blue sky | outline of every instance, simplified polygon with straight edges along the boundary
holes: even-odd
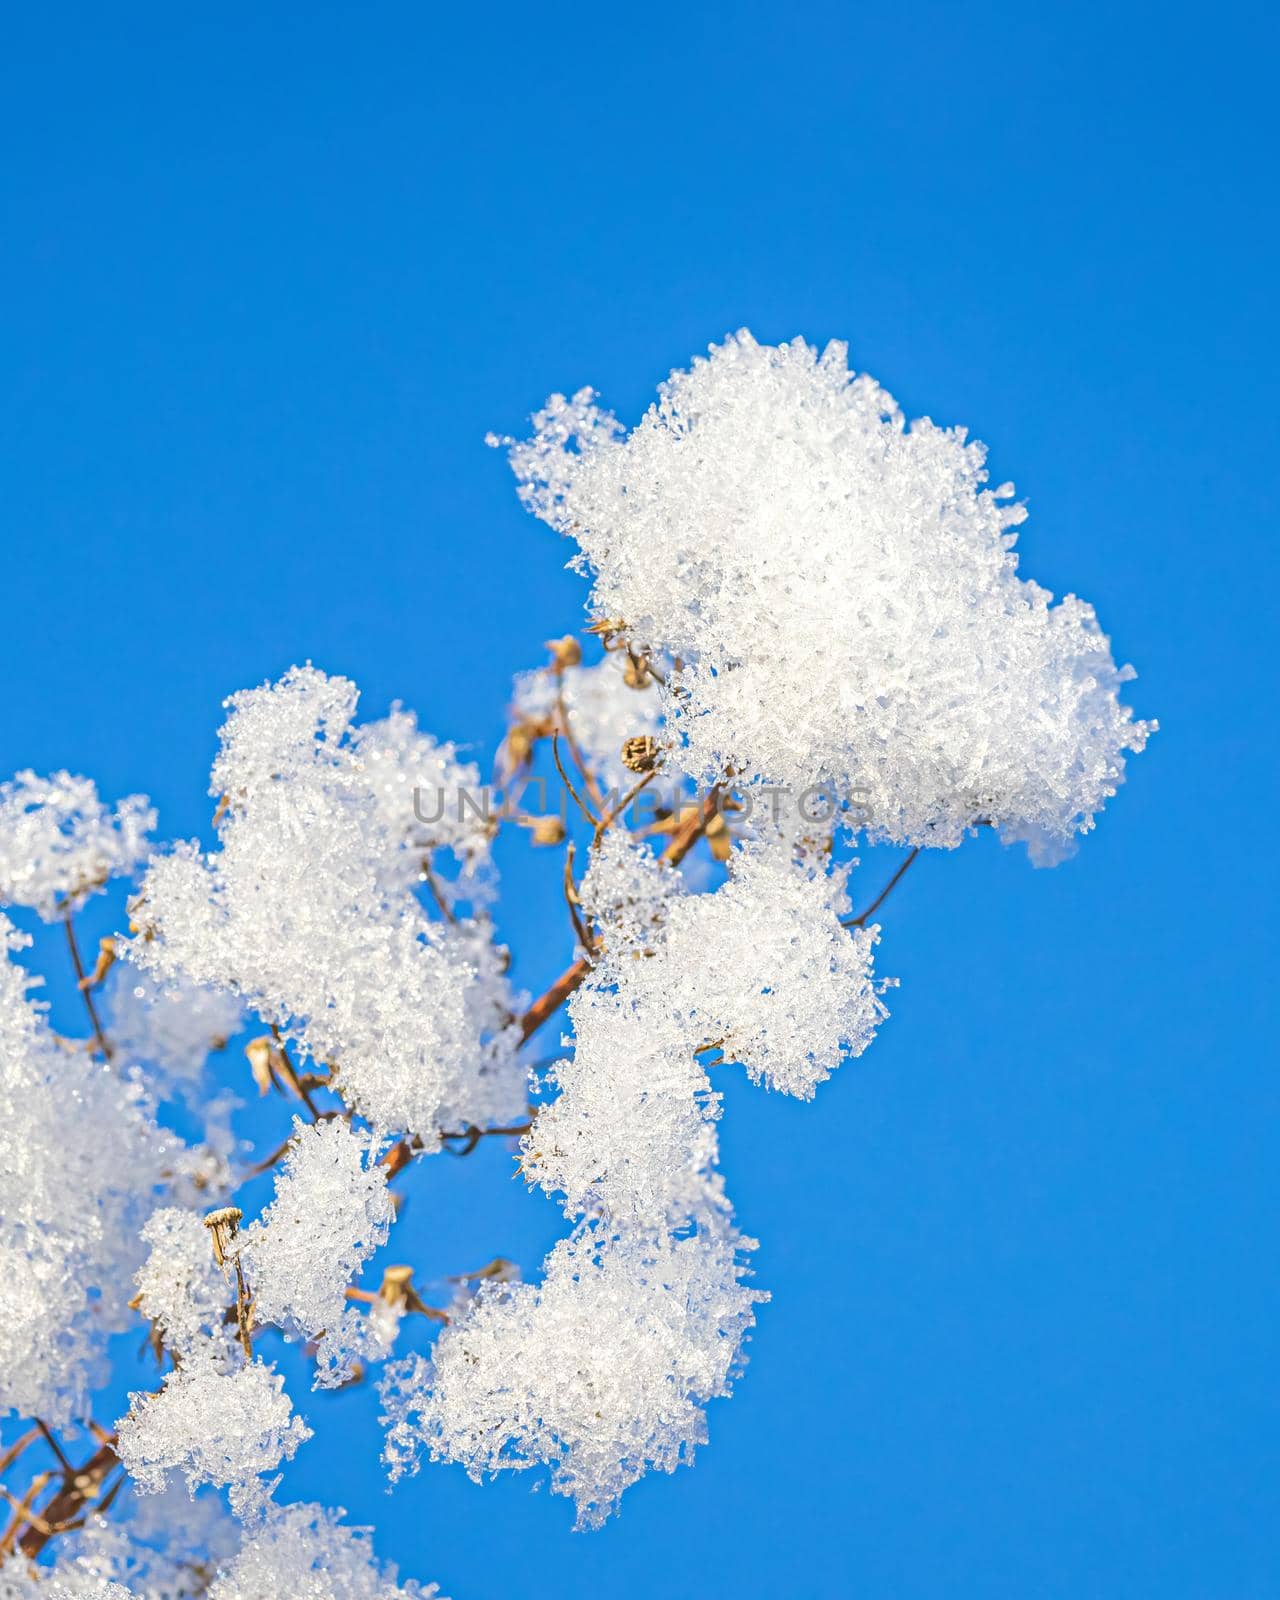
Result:
[[[0,767],[83,770],[110,794],[149,791],[169,836],[208,832],[207,773],[223,696],[307,658],[359,681],[368,715],[401,698],[434,730],[488,751],[500,734],[510,675],[579,621],[583,592],[553,535],[522,513],[485,430],[516,431],[549,391],[591,383],[629,420],[670,368],[744,323],[763,339],[840,337],[911,413],[969,425],[1029,501],[1023,570],[1057,591],[1083,593],[1139,676],[1131,700],[1163,728],[1075,862],[1041,873],[988,838],[921,863],[886,910],[878,965],[902,980],[880,1040],[805,1107],[731,1085],[723,1131],[723,1169],[770,1292],[738,1395],[711,1408],[711,1442],[691,1471],[641,1484],[602,1534],[571,1535],[568,1507],[518,1479],[480,1488],[440,1467],[386,1497],[368,1396],[317,1400],[287,1492],[346,1504],[408,1575],[438,1578],[453,1597],[855,1595],[881,1600],[1078,1600],[1082,1596],[1258,1600],[1278,1594],[1274,1030],[1265,1029],[1274,857],[1263,824],[1277,775],[1271,728],[1275,490],[1274,17],[1245,6],[708,7],[256,8],[26,8],[10,16],[2,55],[4,683]],[[533,1269],[558,1225],[550,1205],[508,1182],[509,1157],[493,1149],[421,1173],[403,1227],[441,1275],[504,1252]],[[564,959],[555,862],[508,852],[503,922],[521,983],[536,990]]]

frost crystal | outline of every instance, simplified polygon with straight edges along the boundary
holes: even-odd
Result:
[[[795,794],[824,783],[855,804],[869,837],[952,846],[978,821],[990,819],[1046,862],[1064,854],[1123,780],[1126,752],[1140,750],[1155,724],[1136,722],[1117,696],[1131,669],[1117,669],[1091,608],[1071,595],[1054,607],[1049,592],[1018,577],[1012,531],[1026,515],[1010,484],[988,490],[984,447],[924,418],[908,425],[892,398],[869,378],[849,373],[844,344],[760,346],[745,330],[668,379],[642,422],[626,438],[588,390],[548,401],[531,440],[510,452],[523,499],[535,513],[576,540],[594,580],[591,604],[598,617],[626,618],[631,639],[684,662],[661,695],[667,726],[684,741],[678,758],[697,780],[716,780],[732,767],[740,782],[785,785]]]
[[[396,705],[389,717],[353,729],[351,742],[388,834],[400,838],[407,885],[418,880],[423,859],[442,848],[450,850],[461,866],[469,898],[476,887],[476,874],[489,859],[490,829],[477,809],[460,803],[459,795],[477,796],[481,779],[477,765],[459,760],[455,745],[441,742],[418,730],[415,716]]]
[[[58,1538],[56,1564],[41,1582],[27,1562],[16,1559],[0,1570],[0,1600],[234,1600],[434,1600],[438,1587],[409,1581],[399,1585],[395,1568],[375,1560],[368,1529],[344,1527],[342,1513],[311,1504],[278,1505],[267,1503],[248,1528],[238,1533],[212,1497],[200,1496],[194,1502],[173,1490],[131,1502],[126,1520],[93,1517],[84,1529]]]
[[[442,1128],[507,1120],[524,1108],[523,1075],[515,1060],[511,996],[486,923],[432,923],[407,883],[408,852],[419,847],[411,803],[404,812],[389,801],[386,725],[362,756],[361,734],[349,732],[357,695],[352,683],[306,668],[292,670],[279,684],[233,696],[213,774],[213,791],[221,796],[220,849],[206,857],[192,844],[152,861],[134,914],[147,931],[132,944],[132,960],[152,971],[230,990],[290,1034],[316,1061],[335,1068],[338,1091],[381,1132],[411,1132],[433,1149]],[[409,737],[401,716],[398,749]]]
[[[233,1508],[244,1509],[263,1492],[258,1479],[291,1457],[312,1432],[293,1412],[281,1378],[272,1367],[257,1359],[228,1372],[210,1357],[201,1357],[166,1375],[159,1392],[130,1394],[131,1411],[117,1423],[119,1456],[142,1493],[162,1491],[171,1472],[182,1472],[191,1492],[203,1484],[230,1488]]]
[[[574,996],[570,1010],[576,1037],[573,1055],[554,1068],[559,1097],[540,1110],[522,1143],[524,1175],[562,1197],[569,1216],[603,1213],[617,1223],[657,1230],[678,1224],[701,1206],[716,1153],[713,1119],[719,1115],[719,1099],[682,1033],[655,1010],[637,1008],[613,994],[588,986]]]
[[[271,1508],[261,1526],[247,1535],[239,1553],[221,1573],[208,1591],[208,1600],[431,1600],[440,1593],[435,1583],[424,1586],[412,1581],[398,1586],[396,1568],[375,1561],[368,1530],[341,1526],[342,1513],[308,1503]]]
[[[651,1468],[673,1472],[706,1438],[704,1402],[728,1393],[759,1294],[742,1286],[741,1250],[752,1247],[710,1212],[696,1233],[677,1239],[637,1233],[605,1238],[586,1226],[552,1250],[541,1286],[508,1283],[482,1287],[466,1316],[441,1333],[430,1364],[417,1357],[393,1367],[381,1390],[390,1425],[386,1455],[394,1477],[414,1468],[417,1449],[424,1444],[433,1459],[462,1462],[471,1476],[544,1464],[551,1468],[553,1489],[574,1499],[581,1527],[602,1523],[627,1487]]]
[[[117,961],[108,980],[106,1003],[108,1033],[119,1051],[128,1059],[148,1068],[154,1083],[177,1089],[195,1087],[211,1050],[225,1044],[243,1026],[243,1008],[233,995],[176,978],[160,983],[129,960]]]
[[[241,1258],[249,1274],[258,1317],[307,1338],[320,1338],[332,1369],[322,1376],[332,1384],[350,1375],[350,1353],[342,1348],[346,1289],[373,1251],[385,1242],[393,1215],[384,1168],[377,1163],[377,1141],[335,1118],[309,1127],[295,1121],[295,1136],[275,1181],[275,1197],[261,1218],[242,1234]]]
[[[118,1583],[86,1573],[78,1574],[56,1574],[47,1585],[33,1586],[32,1594],[46,1597],[46,1600],[139,1600],[136,1592]]]
[[[140,1256],[138,1228],[152,1207],[166,1165],[180,1145],[156,1128],[137,1082],[86,1054],[59,1048],[40,1009],[27,995],[32,981],[9,955],[29,942],[0,913],[0,1279],[7,1287],[0,1301],[0,1408],[63,1423],[80,1410],[89,1386],[99,1377],[105,1337],[126,1325],[130,1279]]]
[[[522,717],[545,718],[553,716],[558,692],[562,692],[571,733],[604,791],[628,792],[637,778],[621,762],[622,745],[630,738],[658,732],[660,709],[655,682],[649,680],[644,688],[633,688],[624,681],[627,664],[625,652],[612,652],[594,665],[575,665],[564,669],[559,685],[555,675],[546,669],[520,674],[515,681],[513,695],[515,709]]]
[[[667,902],[683,888],[682,876],[642,845],[633,843],[625,831],[617,827],[606,833],[597,847],[591,851],[588,868],[577,890],[583,915],[602,935],[605,950],[613,960],[652,949],[661,940]]]
[[[147,834],[155,827],[156,815],[143,795],[128,796],[112,812],[100,799],[91,780],[62,771],[43,779],[28,769],[0,786],[0,902],[33,908],[45,922],[56,920],[65,902],[74,902],[102,886],[110,877],[130,874],[148,852]]]
[[[757,847],[735,853],[730,876],[714,893],[681,897],[669,906],[661,959],[607,966],[603,977],[617,975],[620,997],[654,1026],[659,1015],[677,1027],[689,1051],[713,1044],[729,1060],[741,1062],[755,1081],[807,1100],[847,1055],[857,1056],[868,1046],[886,1012],[872,978],[872,951],[879,929],[845,929],[838,919],[849,910],[842,870],[828,876],[798,868],[778,850]]]
[[[223,1319],[229,1303],[228,1286],[214,1260],[208,1232],[200,1215],[168,1206],[155,1212],[143,1228],[141,1238],[150,1247],[148,1257],[135,1276],[137,1308],[154,1324],[166,1348],[183,1361],[203,1350],[210,1353],[215,1349],[228,1350],[232,1331]]]

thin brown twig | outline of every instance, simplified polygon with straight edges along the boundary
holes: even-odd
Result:
[[[94,999],[86,980],[86,970],[83,963],[73,923],[73,910],[69,900],[63,907],[63,919],[67,940],[79,990],[82,995],[92,1028],[98,1050],[109,1061],[112,1057],[113,1051],[103,1029]]]
[[[459,1150],[450,1150],[451,1155],[464,1156],[470,1154],[482,1138],[498,1136],[518,1136],[528,1132],[531,1126],[531,1121],[516,1125],[479,1127],[472,1124],[462,1131],[441,1131],[440,1136],[441,1140],[446,1142],[456,1140],[464,1140],[463,1147]]]
[[[40,1435],[40,1429],[34,1425],[0,1455],[0,1474],[5,1473],[22,1454]]]
[[[557,683],[557,692],[555,705],[560,729],[563,733],[573,761],[592,800],[600,809],[604,809],[605,799],[600,790],[598,782],[586,761],[572,731],[563,691],[563,680]]]
[[[867,908],[859,916],[841,921],[843,927],[864,927],[869,919],[890,895],[920,853],[920,847],[916,846],[910,851],[881,891]]]
[[[238,1251],[234,1258],[234,1269],[236,1284],[236,1298],[235,1313],[238,1336],[246,1361],[251,1362],[253,1358],[252,1343],[251,1311],[247,1287],[241,1260]]]
[[[58,1460],[64,1475],[73,1475],[74,1469],[64,1450],[47,1424],[39,1418],[34,1418],[35,1424]]]
[[[584,952],[591,952],[594,944],[581,915],[573,871],[575,852],[575,843],[570,839],[566,851],[563,883],[565,898],[576,935]]]
[[[562,761],[559,751],[559,730],[552,730],[552,753],[557,770],[563,782],[584,816],[594,827],[598,826],[598,819],[586,804],[569,777]]]
[[[556,1012],[563,1003],[582,983],[591,969],[591,963],[585,956],[577,959],[531,1004],[520,1019],[521,1037],[524,1042]],[[721,791],[718,785],[712,787],[704,797],[700,806],[677,826],[660,858],[670,865],[678,865],[693,848],[720,811]]]
[[[306,1106],[312,1117],[313,1123],[317,1123],[321,1120],[322,1114],[313,1101],[306,1085],[290,1059],[279,1026],[273,1023],[271,1030],[283,1068],[292,1086]]]
[[[416,1312],[434,1321],[447,1325],[451,1320],[447,1312],[424,1301],[414,1293],[413,1302],[406,1308],[411,1312]],[[373,1305],[380,1303],[384,1299],[380,1294],[349,1285],[344,1292],[346,1300]]]
[[[54,1529],[34,1508],[34,1502],[48,1484],[53,1474],[46,1472],[36,1476],[21,1499],[0,1483],[0,1494],[16,1514],[5,1536],[5,1545],[11,1548],[12,1536],[23,1525],[38,1529],[46,1539],[53,1535]]]
[[[623,797],[613,809],[604,816],[596,826],[593,844],[598,845],[602,837],[615,820],[622,815],[643,789],[657,777],[659,769],[655,766]]]
[[[17,1543],[25,1556],[34,1558],[54,1534],[66,1530],[90,1501],[98,1498],[98,1491],[118,1462],[112,1437],[108,1436],[86,1463],[45,1506],[41,1514],[42,1527],[37,1527],[29,1516],[25,1519],[29,1526]]]
[[[294,1141],[295,1134],[291,1133],[270,1155],[247,1169],[244,1174],[245,1179],[260,1175],[275,1166],[288,1150]]]

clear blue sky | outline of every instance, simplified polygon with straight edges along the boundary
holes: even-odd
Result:
[[[903,980],[881,1040],[806,1107],[734,1087],[724,1123],[724,1170],[770,1291],[738,1396],[711,1409],[711,1442],[692,1471],[643,1483],[602,1534],[571,1535],[569,1509],[518,1478],[481,1489],[441,1467],[385,1497],[369,1398],[319,1399],[287,1492],[345,1503],[410,1575],[438,1578],[453,1597],[855,1595],[868,1600],[1273,1600],[1280,1591],[1277,1515],[1276,1071],[1262,985],[1273,974],[1272,721],[1276,497],[1275,20],[1264,7],[927,5],[289,7],[12,8],[0,64],[3,141],[3,677],[0,766],[80,769],[112,793],[148,790],[170,835],[208,830],[207,774],[222,696],[306,658],[358,679],[371,715],[402,697],[440,734],[492,746],[512,673],[579,620],[582,591],[553,536],[522,513],[485,430],[514,431],[550,390],[591,383],[631,419],[669,368],[743,323],[762,338],[841,336],[910,411],[968,424],[1030,501],[1023,569],[1056,590],[1082,592],[1141,675],[1131,698],[1164,728],[1075,862],[1045,874],[987,839],[919,866],[887,913],[879,965]],[[502,1252],[533,1268],[558,1225],[550,1205],[510,1183],[504,1151],[424,1170],[403,1223],[414,1252],[443,1274]],[[563,960],[554,862],[508,854],[504,929],[530,989]]]

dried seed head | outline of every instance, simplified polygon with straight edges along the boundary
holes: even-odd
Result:
[[[558,674],[568,668],[579,664],[582,659],[582,651],[578,640],[572,635],[567,635],[560,638],[547,641],[546,647],[551,654],[553,668]]]
[[[518,768],[526,763],[532,756],[536,743],[550,734],[552,725],[548,717],[529,717],[514,723],[509,730],[504,741],[504,749],[507,765],[512,769]]]
[[[92,972],[80,979],[79,986],[82,990],[90,990],[101,985],[116,959],[116,952],[114,940],[110,936],[100,939],[98,955]]]
[[[230,1247],[236,1236],[243,1214],[239,1207],[229,1206],[212,1211],[203,1218],[204,1226],[209,1230],[215,1262],[221,1267],[225,1264],[230,1254]]]
[[[556,815],[547,815],[529,819],[528,825],[532,843],[536,846],[554,846],[560,844],[566,838],[566,831],[563,821]]]
[[[584,631],[589,634],[601,637],[607,648],[613,639],[624,634],[628,625],[623,619],[602,619],[586,627]]]
[[[626,686],[635,689],[642,690],[648,688],[654,680],[647,656],[640,654],[628,649],[627,658],[623,670],[623,679]]]
[[[274,1060],[275,1048],[273,1040],[267,1036],[261,1036],[251,1041],[245,1048],[245,1054],[248,1060],[253,1078],[260,1095],[266,1095],[272,1086],[274,1079]]]
[[[639,774],[651,772],[658,766],[660,759],[660,750],[656,740],[650,734],[627,739],[622,746],[621,757],[622,764],[630,771]]]
[[[380,1299],[393,1306],[401,1306],[407,1312],[423,1312],[426,1308],[412,1285],[413,1269],[407,1266],[392,1266],[385,1269],[381,1286],[378,1293]]]

